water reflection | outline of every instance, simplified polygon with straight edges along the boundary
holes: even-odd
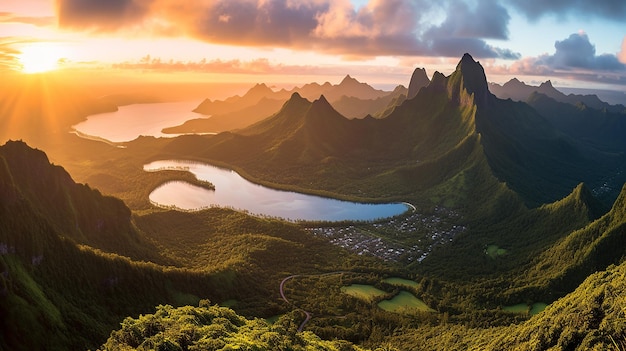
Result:
[[[249,182],[234,171],[220,168],[211,165],[186,161],[167,160],[153,162],[144,166],[145,171],[155,171],[167,169],[185,169],[195,174],[198,179],[208,181],[215,185],[215,191],[208,190],[182,181],[175,181],[166,183],[155,189],[150,195],[150,201],[163,206],[173,206],[187,210],[196,210],[212,206],[229,207],[259,215],[278,217],[291,220],[314,220],[330,221],[353,220],[371,220],[390,217],[404,213],[410,208],[406,205],[401,203],[379,204],[356,203],[286,191],[276,190]]]
[[[86,120],[72,127],[84,135],[98,137],[113,142],[124,142],[133,140],[140,136],[171,137],[177,136],[174,134],[164,134],[161,132],[163,128],[175,126],[183,123],[188,120],[201,117],[201,115],[191,112],[199,103],[196,101],[186,101],[182,102],[152,103],[122,106],[115,112],[105,113],[89,116]]]

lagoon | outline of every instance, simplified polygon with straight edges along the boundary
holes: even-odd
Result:
[[[199,104],[198,100],[178,102],[149,103],[121,106],[114,112],[91,115],[84,121],[73,126],[74,129],[84,136],[88,136],[100,138],[113,142],[124,142],[131,141],[140,136],[169,137],[174,137],[178,134],[162,134],[162,129],[178,125],[188,120],[203,117],[191,111]]]
[[[200,180],[211,182],[215,186],[215,190],[210,190],[181,181],[168,182],[156,188],[149,197],[152,202],[160,206],[173,207],[185,210],[197,210],[214,206],[231,208],[246,211],[252,214],[281,218],[296,221],[340,221],[344,220],[359,221],[367,221],[391,217],[402,214],[409,210],[409,206],[402,203],[374,204],[364,203],[358,203],[287,191],[273,189],[250,182],[234,171],[206,164],[189,161],[168,160],[154,162],[144,165],[144,171],[173,170],[186,170],[192,173]]]

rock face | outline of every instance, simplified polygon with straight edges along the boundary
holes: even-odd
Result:
[[[466,53],[458,64],[455,71],[451,77],[449,84],[456,82],[460,83],[459,89],[464,88],[468,94],[474,94],[474,100],[478,106],[485,106],[493,96],[490,92],[488,86],[485,73],[483,68],[478,61],[475,61],[470,54]],[[459,74],[463,80],[459,81],[454,79],[454,74]]]
[[[416,96],[421,88],[427,86],[430,82],[427,76],[425,68],[416,68],[413,73],[410,81],[407,99],[411,99]]]

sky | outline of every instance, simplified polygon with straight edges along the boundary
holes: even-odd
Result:
[[[555,86],[589,88],[603,88],[626,91],[626,1],[622,0],[238,0],[0,0],[0,69],[29,73],[54,69],[66,72],[93,72],[95,77],[115,76],[156,77],[167,79],[298,84],[314,81],[337,83],[347,74],[376,86],[406,85],[414,68],[425,67],[430,77],[436,70],[449,75],[463,54],[469,53],[484,66],[489,81],[503,83],[515,76],[534,86],[550,78]]]

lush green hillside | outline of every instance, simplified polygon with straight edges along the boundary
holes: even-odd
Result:
[[[626,281],[623,277],[626,273],[626,263],[616,266],[611,266],[605,271],[600,271],[591,275],[573,292],[549,305],[545,310],[523,323],[504,327],[477,328],[447,323],[437,326],[423,326],[404,330],[400,335],[388,338],[392,345],[402,350],[563,350],[621,350],[626,348],[626,298]]]
[[[295,273],[342,269],[370,269],[377,266],[385,267],[372,258],[357,258],[323,240],[314,238],[297,226],[276,220],[255,218],[226,209],[213,209],[198,213],[183,213],[172,211],[147,212],[132,219],[129,209],[119,200],[104,196],[85,185],[75,184],[62,168],[50,164],[43,152],[30,148],[22,142],[10,142],[0,148],[0,312],[3,316],[0,331],[0,348],[13,350],[52,349],[90,349],[102,342],[124,317],[150,312],[158,304],[184,305],[197,303],[201,297],[217,301],[236,301],[236,310],[250,316],[270,316],[291,310],[278,300],[277,284],[284,276]]]

